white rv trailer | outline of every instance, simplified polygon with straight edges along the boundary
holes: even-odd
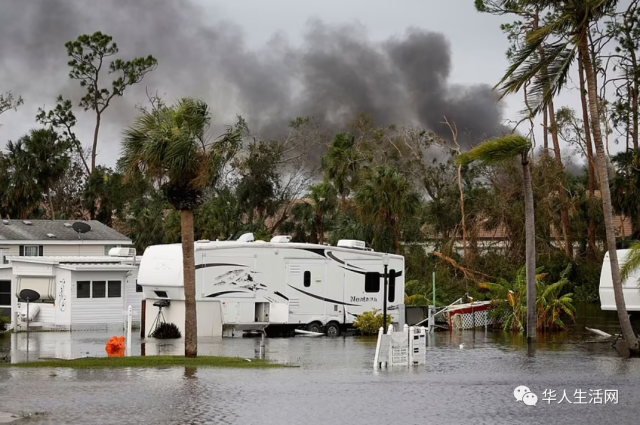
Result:
[[[237,241],[199,241],[195,243],[196,285],[196,305],[198,321],[198,336],[222,335],[222,326],[227,325],[240,330],[265,329],[268,335],[288,334],[296,328],[336,335],[353,324],[358,315],[373,309],[382,310],[384,285],[384,254],[367,249],[362,241],[340,241],[337,246],[289,242],[289,236],[276,236],[268,243],[260,241],[253,242],[252,234]],[[163,309],[164,320],[175,323],[182,331],[184,323],[184,297],[181,244],[148,246],[142,258],[137,283],[142,286],[146,302],[144,322],[148,328],[156,320],[159,310],[151,306],[161,300],[168,300],[170,304]],[[404,256],[388,255],[388,306],[389,322],[404,323]]]
[[[599,288],[599,292],[602,310],[608,310],[617,311],[616,307],[611,274],[611,265],[608,252],[603,260]],[[640,312],[640,289],[638,285],[640,281],[640,269],[630,276],[627,280],[622,283],[624,297],[626,308],[629,312]],[[617,250],[619,266],[624,265],[630,250],[626,249],[622,250]]]

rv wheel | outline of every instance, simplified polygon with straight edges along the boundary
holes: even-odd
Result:
[[[326,327],[326,335],[330,337],[336,337],[340,336],[341,333],[340,328],[338,324],[334,322],[330,322]]]
[[[324,333],[324,330],[322,324],[318,322],[313,322],[307,325],[307,330],[311,332],[322,333]]]

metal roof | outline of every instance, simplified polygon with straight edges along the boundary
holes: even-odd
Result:
[[[117,241],[123,244],[132,244],[131,240],[124,235],[96,220],[80,221],[91,226],[91,230],[85,233],[79,234],[71,227],[75,221],[69,220],[2,220],[0,223],[0,241],[46,241],[50,243],[56,241]]]

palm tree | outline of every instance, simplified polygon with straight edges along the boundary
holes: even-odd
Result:
[[[403,220],[415,214],[419,210],[420,200],[418,194],[414,191],[412,183],[408,180],[394,168],[388,167],[378,167],[373,173],[357,190],[355,197],[359,215],[367,222],[377,225],[380,231],[374,236],[374,240],[382,234],[385,229],[390,229],[393,235],[393,240],[396,254],[402,254],[400,243],[401,237],[401,227]]]
[[[359,170],[361,166],[362,157],[356,149],[356,145],[355,136],[350,133],[339,133],[334,138],[328,150],[322,159],[322,165],[326,178],[332,182],[341,198],[341,209],[344,213],[346,209],[346,198],[352,189],[357,186],[358,182]]]
[[[185,357],[197,357],[197,320],[195,298],[194,218],[194,211],[203,203],[203,190],[215,184],[224,167],[237,151],[241,142],[243,123],[241,117],[235,128],[227,128],[226,133],[212,143],[207,134],[211,123],[211,113],[206,103],[190,98],[183,98],[174,106],[160,106],[150,111],[145,111],[137,117],[133,126],[125,130],[122,153],[126,178],[130,179],[141,172],[148,178],[154,178],[163,182],[162,186],[169,202],[176,211],[180,211],[183,260],[183,271],[185,302]]]
[[[502,80],[497,84],[501,87],[503,97],[518,91],[531,81],[535,81],[528,92],[540,102],[532,108],[534,113],[546,107],[553,98],[564,86],[573,63],[578,60],[585,74],[591,130],[596,151],[597,164],[604,217],[607,244],[611,265],[612,281],[617,311],[623,336],[632,354],[640,355],[640,342],[635,336],[623,297],[621,276],[616,249],[616,238],[607,165],[607,159],[601,131],[601,115],[599,109],[597,81],[589,39],[590,26],[616,8],[618,0],[524,0],[530,4],[537,4],[541,9],[550,8],[553,13],[546,25],[530,33],[527,38],[528,44],[516,53],[510,66]],[[536,52],[543,51],[542,59]]]
[[[484,142],[470,151],[457,157],[460,164],[465,165],[477,160],[488,165],[495,164],[510,160],[516,157],[520,157],[523,169],[523,175],[525,206],[526,259],[527,303],[527,341],[535,341],[537,333],[536,312],[536,276],[535,225],[535,220],[533,200],[533,193],[529,161],[528,157],[532,147],[531,141],[523,137],[514,134]]]

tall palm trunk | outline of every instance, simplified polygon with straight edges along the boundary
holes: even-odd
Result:
[[[583,116],[583,121],[585,132],[585,140],[587,149],[587,153],[589,180],[589,187],[590,199],[594,200],[596,182],[595,175],[595,167],[591,134],[589,114],[588,109],[586,95],[586,91],[583,66],[581,58],[583,54],[579,53],[579,58],[578,62],[579,68],[579,78],[581,101]],[[597,258],[596,245],[596,221],[590,216],[588,227],[588,253],[593,258]]]
[[[582,54],[583,67],[585,71],[589,100],[589,106],[591,122],[597,156],[597,167],[600,178],[600,186],[603,209],[607,243],[611,266],[612,282],[614,293],[615,301],[623,337],[628,345],[631,352],[637,355],[640,351],[637,338],[634,333],[626,307],[622,289],[621,277],[616,248],[616,240],[610,191],[607,161],[600,128],[600,117],[598,111],[598,102],[596,88],[596,78],[589,50],[589,46],[587,38],[587,28],[584,27],[579,47]]]
[[[51,219],[54,220],[55,220],[55,214],[54,207],[51,194],[51,190],[49,187],[48,192],[48,197],[49,205],[51,213]]]
[[[568,210],[568,197],[563,183],[564,179],[564,168],[562,160],[555,114],[555,110],[553,100],[550,100],[548,106],[548,116],[549,128],[545,128],[545,144],[548,145],[548,140],[547,131],[551,132],[552,139],[554,150],[556,165],[559,171],[563,172],[563,177],[558,183],[558,188],[561,205],[561,223],[563,232],[565,253],[568,258],[573,258],[573,247],[571,239],[570,220]],[[533,29],[536,30],[539,28],[539,11],[536,12],[533,23]],[[545,66],[543,70],[545,79],[547,82],[548,74],[548,70]],[[541,45],[539,51],[541,58],[544,59],[544,52]],[[545,91],[549,91],[548,82]]]
[[[196,291],[195,284],[195,267],[194,244],[194,212],[191,210],[183,210],[181,213],[181,230],[183,257],[183,274],[185,301],[185,357],[189,357],[193,358],[197,357],[197,316],[195,296]]]
[[[523,170],[524,195],[525,203],[525,222],[526,244],[526,271],[527,293],[527,341],[534,342],[537,338],[537,317],[536,294],[536,261],[535,238],[535,221],[532,182],[529,162],[526,156],[528,154],[523,154],[522,162]]]

